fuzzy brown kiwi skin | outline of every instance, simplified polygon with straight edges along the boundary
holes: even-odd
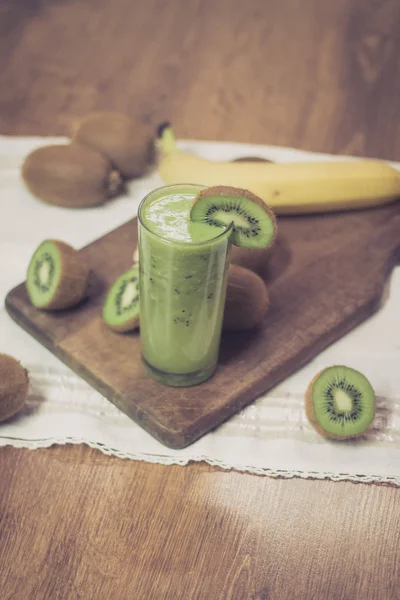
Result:
[[[50,302],[45,306],[36,307],[41,310],[48,311],[62,310],[73,307],[80,303],[84,298],[87,292],[90,270],[86,262],[78,252],[70,245],[58,240],[47,240],[55,245],[60,254],[60,266],[61,272],[59,284]]]
[[[139,314],[131,319],[122,324],[118,325],[111,325],[108,323],[104,321],[108,328],[112,330],[117,333],[125,333],[134,331],[139,329],[140,325],[140,319]]]
[[[275,215],[269,206],[260,198],[248,190],[231,186],[211,186],[201,191],[194,200],[192,206],[194,206],[200,199],[205,197],[226,196],[226,195],[239,197],[245,197],[256,204],[258,204],[270,217],[274,225],[274,235],[270,242],[266,247],[267,248],[273,245],[276,241],[277,229],[277,221]]]
[[[29,379],[28,372],[16,359],[9,355],[5,354],[0,354],[0,422],[4,421],[12,417],[22,409],[25,403],[28,394],[29,384]]]
[[[261,323],[269,307],[270,302],[267,288],[263,280],[256,273],[237,265],[230,265],[228,269],[227,289],[223,320],[223,331],[242,331],[252,329]]]
[[[134,120],[124,114],[113,112],[93,112],[73,124],[72,135],[74,140],[99,152],[107,158],[116,169],[122,174],[125,179],[129,179],[142,176],[154,162],[154,135],[149,126]]]
[[[305,409],[306,415],[310,423],[313,427],[321,436],[334,440],[340,441],[359,438],[365,433],[365,430],[357,434],[349,436],[341,436],[325,431],[317,421],[315,415],[313,407],[312,396],[313,388],[315,383],[319,377],[326,369],[323,369],[317,373],[308,385],[305,396]]]
[[[230,259],[231,263],[244,267],[256,273],[261,276],[265,276],[266,272],[266,268],[274,253],[276,244],[274,243],[265,248],[251,248],[236,246],[232,246],[231,249]]]
[[[108,161],[99,153],[89,148],[75,143],[64,145],[51,145],[39,148],[30,153],[24,160],[21,171],[22,178],[30,192],[45,203],[70,208],[84,208],[102,204],[119,192],[121,188],[121,178]]]

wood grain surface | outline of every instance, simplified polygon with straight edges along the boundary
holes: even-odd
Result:
[[[109,330],[103,323],[100,312],[107,291],[118,276],[131,266],[133,248],[137,245],[137,219],[131,220],[79,251],[95,276],[95,284],[86,301],[74,309],[53,313],[45,313],[31,306],[24,282],[9,293],[6,299],[6,309],[18,323],[152,435],[167,446],[177,449],[187,446],[222,423],[261,394],[271,389],[317,355],[320,351],[355,327],[379,308],[386,278],[400,257],[400,201],[385,207],[326,215],[278,217],[278,236],[274,254],[263,270],[270,297],[270,308],[261,325],[251,331],[223,333],[217,369],[208,381],[198,386],[178,389],[160,385],[146,374],[141,361],[140,337],[138,332],[123,336]]]
[[[2,450],[0,500],[2,507],[0,558],[2,600],[143,599],[266,600],[281,598],[288,600],[374,599],[398,598],[398,571],[400,512],[398,489],[347,483],[312,482],[307,480],[285,481],[216,470],[198,465],[195,470],[185,467],[152,465],[144,469],[140,463],[103,456],[80,446],[72,453],[62,447],[25,453],[9,447]]]
[[[180,137],[291,145],[307,149],[354,154],[400,160],[400,6],[397,0],[247,0],[145,0],[25,0],[0,3],[0,132],[4,134],[65,134],[73,118],[96,108],[117,109],[152,123],[170,117]],[[396,488],[324,481],[280,480],[222,471],[205,466],[167,467],[110,458],[83,446],[31,451],[6,448],[0,450],[0,587],[2,600],[73,600],[77,599],[200,600],[398,600],[400,575],[400,491]]]

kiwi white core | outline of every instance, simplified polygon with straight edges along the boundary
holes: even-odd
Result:
[[[136,296],[137,296],[138,292],[138,288],[137,284],[136,284],[131,281],[127,284],[125,288],[120,302],[122,309],[125,309],[129,307]]]
[[[49,261],[46,258],[41,265],[38,272],[38,277],[41,285],[43,286],[48,285],[51,269]]]
[[[353,404],[351,398],[345,391],[340,389],[337,389],[333,392],[334,400],[338,412],[351,412]]]
[[[214,218],[219,221],[229,226],[233,221],[232,214],[222,211],[218,211],[214,213]],[[247,228],[248,226],[248,221],[239,215],[235,214],[234,221],[236,227],[240,227]]]

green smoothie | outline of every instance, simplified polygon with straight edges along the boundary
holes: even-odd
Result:
[[[144,199],[139,208],[140,319],[140,333],[142,356],[153,377],[168,385],[193,385],[207,379],[215,369],[218,356],[226,288],[230,227],[215,230],[207,226],[190,222],[190,209],[194,199],[203,186],[191,185],[173,185],[157,189]]]

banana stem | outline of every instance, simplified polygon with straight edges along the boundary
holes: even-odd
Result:
[[[167,155],[178,151],[176,140],[171,124],[168,122],[161,124],[158,128],[157,136],[157,140],[160,148],[163,154]]]

